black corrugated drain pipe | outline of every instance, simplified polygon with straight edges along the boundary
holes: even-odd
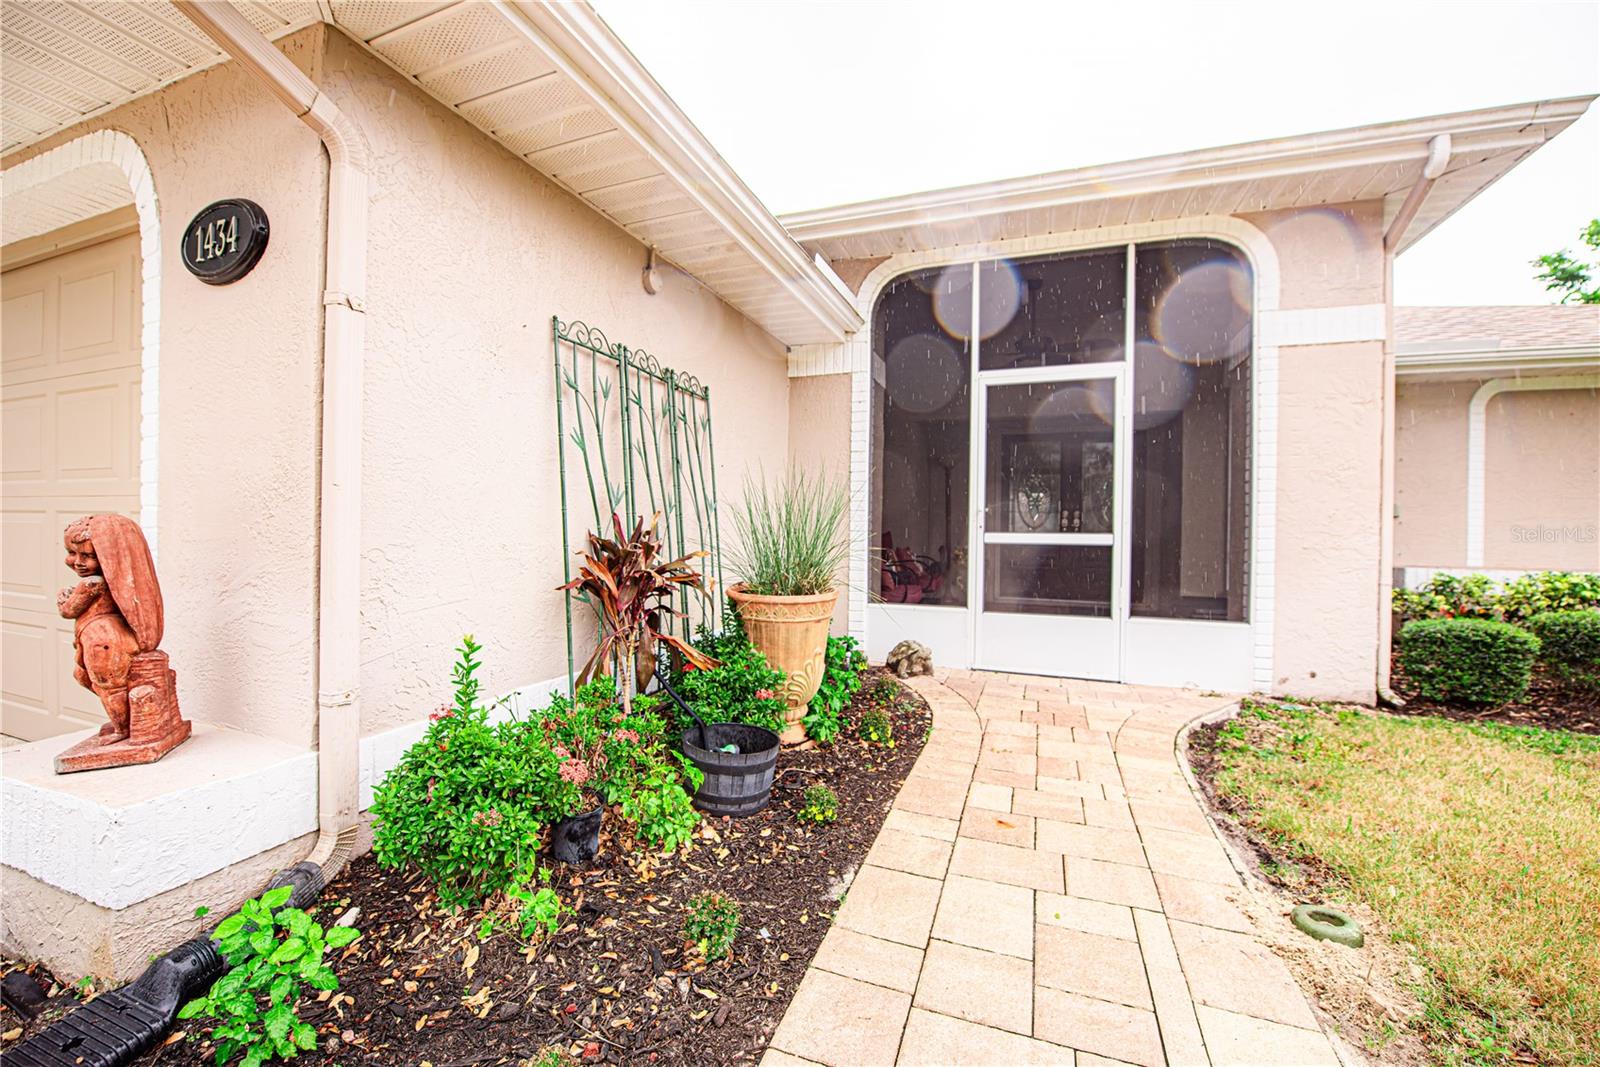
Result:
[[[154,961],[139,977],[123,987],[97,997],[3,1055],[4,1067],[122,1067],[156,1045],[170,1030],[182,1005],[202,995],[229,969],[211,933],[184,942]],[[312,861],[303,861],[275,875],[265,891],[291,885],[294,890],[284,906],[305,909],[319,899],[327,881],[323,869]]]

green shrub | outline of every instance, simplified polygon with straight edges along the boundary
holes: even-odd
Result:
[[[437,885],[442,904],[468,907],[505,888],[533,856],[547,823],[570,812],[562,805],[571,803],[571,791],[559,776],[559,761],[548,745],[531,743],[525,723],[490,723],[489,708],[478,701],[478,645],[470,635],[464,637],[453,672],[454,703],[435,712],[422,739],[412,746],[373,792],[374,850],[379,863],[391,867],[414,863]]]
[[[580,688],[575,701],[559,694],[546,709],[527,719],[490,723],[490,708],[478,701],[478,643],[465,636],[454,672],[455,701],[435,714],[423,738],[410,748],[374,792],[374,853],[384,867],[415,863],[436,885],[443,905],[469,907],[506,888],[531,863],[547,824],[602,803],[616,806],[622,817],[635,823],[639,838],[665,849],[685,843],[698,819],[690,798],[701,779],[700,772],[666,745],[667,724],[655,713],[656,697],[636,697],[631,716],[620,708],[614,680],[605,676]]]
[[[838,804],[836,794],[826,784],[817,784],[807,788],[803,795],[803,806],[796,816],[800,821],[819,825],[835,822],[838,814]]]
[[[1501,597],[1502,614],[1506,621],[1521,622],[1541,613],[1600,610],[1600,575],[1568,572],[1542,572],[1522,576],[1507,584]]]
[[[1502,586],[1481,573],[1458,576],[1440,573],[1415,590],[1395,589],[1391,604],[1403,621],[1430,618],[1479,618],[1519,623],[1539,613],[1600,608],[1600,575],[1569,572],[1540,572],[1522,576]]]
[[[841,730],[844,710],[863,683],[863,674],[867,665],[866,657],[855,638],[847,636],[830,636],[827,640],[824,675],[817,693],[810,702],[803,724],[808,737],[823,744],[831,743]]]
[[[245,1067],[254,1067],[276,1057],[290,1059],[317,1046],[316,1028],[300,1020],[296,1007],[306,986],[319,990],[336,990],[339,980],[324,961],[327,951],[348,945],[360,935],[352,926],[337,926],[326,930],[301,909],[283,907],[293,892],[291,887],[279,887],[245,903],[240,912],[222,921],[213,935],[231,969],[211,986],[206,994],[185,1004],[177,1014],[180,1019],[203,1017],[216,1021],[211,1033],[218,1067],[242,1052]]]
[[[698,947],[706,960],[712,961],[726,957],[740,928],[741,916],[737,904],[725,894],[707,891],[691,899],[683,930],[684,938]]]
[[[1600,689],[1600,609],[1543,612],[1532,616],[1525,625],[1540,641],[1540,660],[1552,673],[1566,681]]]
[[[718,660],[720,665],[709,670],[687,669],[679,674],[675,683],[680,693],[702,718],[709,722],[743,723],[781,732],[785,725],[786,702],[781,694],[786,677],[782,671],[770,666],[763,655],[751,644],[733,609],[724,608],[722,634],[714,634],[706,627],[701,628],[694,643],[695,647]],[[680,732],[693,724],[693,719],[678,710],[677,727]]]
[[[1446,703],[1501,704],[1521,699],[1525,695],[1540,641],[1527,631],[1506,623],[1476,619],[1426,619],[1406,623],[1400,634],[1400,660],[1403,670],[1426,698]]]
[[[880,708],[874,707],[867,710],[862,716],[858,729],[859,736],[866,742],[894,747],[892,724],[888,715]]]
[[[1397,589],[1393,590],[1393,609],[1400,614],[1403,621],[1428,618],[1472,618],[1499,619],[1499,591],[1496,583],[1485,575],[1475,574],[1462,576],[1440,573],[1415,590]]]

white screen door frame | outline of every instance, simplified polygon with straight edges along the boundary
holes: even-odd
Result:
[[[980,546],[972,559],[973,663],[977,668],[1020,673],[1116,680],[1121,674],[1122,631],[1127,612],[1127,542],[1129,466],[1128,364],[1107,362],[996,371],[976,371],[978,388],[974,390],[972,527],[969,543]],[[986,505],[989,495],[990,390],[1012,386],[1107,382],[1112,400],[1113,479],[1111,530],[1107,532],[1013,531],[991,530]],[[1006,545],[1110,547],[1109,610],[1105,616],[989,610],[988,548]]]

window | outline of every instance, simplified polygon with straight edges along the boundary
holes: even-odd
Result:
[[[915,272],[895,280],[882,292],[874,313],[872,385],[872,460],[870,597],[893,603],[963,606],[967,601],[971,355],[971,264]]]
[[[1241,621],[1247,620],[1250,472],[1251,274],[1248,266],[1234,249],[1211,241],[1181,241],[1137,248],[1135,272],[1135,352],[1133,374],[1131,612],[1134,616]]]

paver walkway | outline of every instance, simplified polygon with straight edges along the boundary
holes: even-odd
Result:
[[[762,1067],[979,1064],[986,1065],[1320,1065],[1340,1062],[1286,966],[1251,935],[1251,924],[1230,899],[1243,885],[1177,763],[1175,740],[1183,725],[1233,702],[1188,691],[966,671],[945,671],[912,682],[932,707],[935,728],[771,1042]]]

